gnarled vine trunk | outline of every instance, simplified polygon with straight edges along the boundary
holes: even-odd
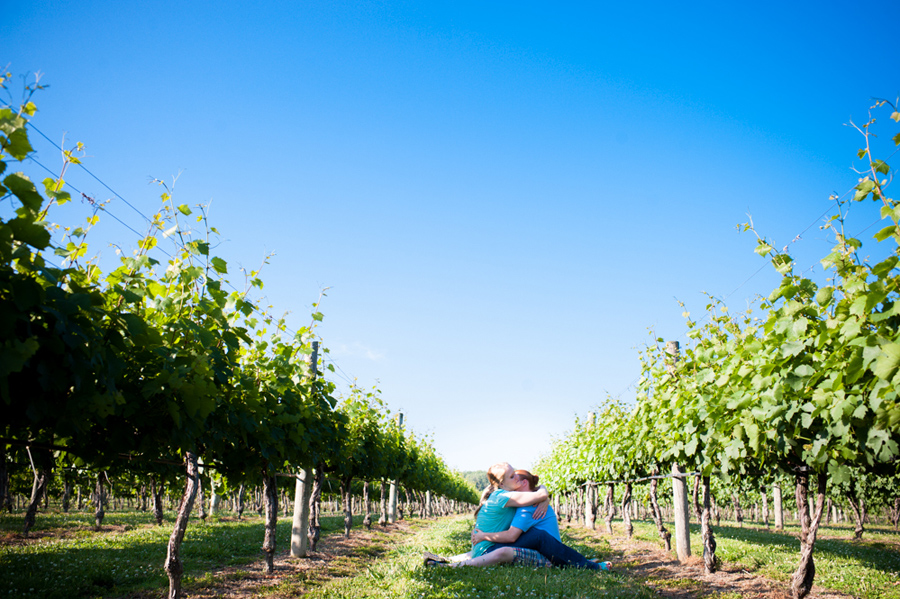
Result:
[[[271,575],[274,571],[274,557],[276,546],[276,531],[278,512],[278,502],[276,477],[264,470],[263,477],[263,486],[265,521],[265,531],[263,549],[265,555],[266,573]]]
[[[702,510],[700,502],[700,491],[702,479],[701,475],[695,475],[692,495],[692,499],[695,515],[698,521],[702,520]]]
[[[849,504],[853,510],[855,522],[854,539],[861,540],[864,532],[864,522],[866,518],[866,509],[865,498],[860,496],[857,492],[851,492],[846,495]]]
[[[197,497],[196,502],[198,506],[199,515],[200,519],[205,521],[208,515],[205,504],[205,495],[203,487],[202,475],[198,473],[198,482]]]
[[[316,551],[317,543],[321,535],[320,520],[321,498],[324,476],[324,471],[321,465],[315,469],[315,475],[313,481],[313,487],[310,499],[309,520],[309,531],[308,535],[310,551]]]
[[[240,520],[245,509],[245,503],[246,487],[244,483],[242,483],[239,488],[237,492],[236,503],[237,503],[236,510],[238,518]]]
[[[349,538],[352,525],[352,519],[353,515],[352,511],[351,492],[352,476],[346,476],[341,482],[341,491],[344,516],[344,537]]]
[[[711,503],[710,480],[710,476],[702,476],[702,483],[703,507],[700,513],[701,532],[701,536],[703,543],[703,554],[704,564],[706,572],[711,574],[716,572],[718,563],[716,556],[716,543],[711,524]]]
[[[654,478],[650,484],[650,493],[651,509],[654,520],[657,526],[659,537],[664,542],[666,551],[671,551],[671,534],[664,525],[661,511],[658,503],[657,494],[658,479]],[[654,475],[658,473],[658,470],[655,470]]]
[[[174,527],[167,546],[167,556],[165,564],[165,570],[169,579],[169,590],[168,599],[180,599],[182,595],[181,582],[184,570],[180,555],[180,550],[184,537],[197,492],[198,480],[198,471],[197,456],[192,452],[185,452],[185,460],[186,476],[185,489],[177,513]]]
[[[732,498],[733,506],[735,513],[735,519],[742,528],[744,520],[740,503],[739,499],[737,494],[732,494]]]
[[[63,494],[61,504],[62,509],[64,513],[68,513],[70,508],[71,499],[72,493],[72,486],[71,482],[66,475],[63,475]]]
[[[95,510],[94,520],[95,524],[94,531],[100,531],[105,514],[104,508],[106,501],[106,493],[103,481],[104,474],[100,473],[97,477],[94,496]]]
[[[34,470],[34,477],[31,496],[26,512],[23,532],[28,533],[34,525],[38,506],[44,493],[51,476],[51,472],[49,468],[43,468]]]
[[[802,599],[807,596],[812,588],[815,572],[813,553],[818,529],[824,509],[825,501],[825,489],[827,481],[827,476],[824,472],[817,475],[817,499],[815,505],[815,513],[810,516],[809,491],[809,469],[804,467],[796,476],[796,489],[795,494],[801,529],[800,533],[801,551],[800,561],[797,569],[792,576],[791,583],[792,595],[794,599]]]
[[[585,527],[593,530],[595,527],[597,511],[597,497],[598,493],[596,485],[589,481],[585,483],[584,490],[584,523]]]
[[[363,487],[363,504],[364,516],[363,523],[366,529],[370,531],[373,520],[370,505],[370,495],[369,482],[364,480]]]
[[[381,514],[379,518],[378,524],[382,527],[386,525],[388,521],[387,510],[387,500],[385,490],[385,482],[383,479],[380,483],[380,508]]]
[[[605,525],[608,534],[613,535],[612,522],[615,512],[614,489],[614,484],[610,482],[607,486],[606,509]]]
[[[161,494],[161,485],[158,484],[155,477],[151,477],[151,493],[153,501],[153,508],[154,518],[159,526],[163,524],[163,506]]]
[[[7,467],[6,455],[3,450],[3,446],[0,446],[0,511],[8,505],[10,497],[9,486],[9,475]]]
[[[622,501],[621,508],[626,537],[630,539],[633,535],[633,527],[631,519],[632,487],[632,483],[628,482],[625,485],[625,489]]]

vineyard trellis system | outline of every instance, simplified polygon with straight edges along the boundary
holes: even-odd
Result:
[[[265,517],[264,551],[270,571],[275,547],[279,473],[302,475],[305,486],[296,502],[299,521],[309,520],[309,539],[313,548],[318,537],[318,515],[325,475],[339,482],[349,532],[352,521],[351,495],[354,481],[391,481],[425,501],[476,503],[477,495],[458,473],[451,472],[428,442],[411,434],[390,415],[377,387],[367,391],[355,385],[342,401],[335,397],[335,385],[317,374],[314,325],[323,318],[315,302],[310,326],[289,333],[284,318],[275,318],[253,300],[250,293],[264,287],[258,270],[243,273],[244,291],[230,286],[227,261],[210,254],[219,232],[209,223],[207,207],[178,204],[163,182],[162,204],[131,256],[123,255],[117,268],[103,273],[98,260],[88,256],[87,236],[108,207],[90,199],[91,213],[80,223],[54,224],[48,219],[72,199],[63,177],[68,168],[80,166],[84,151],[80,143],[64,151],[60,176],[43,179],[41,190],[22,172],[7,172],[12,165],[21,165],[34,152],[28,138],[29,121],[37,111],[31,97],[44,86],[36,81],[27,85],[21,106],[0,108],[0,394],[3,413],[0,449],[0,505],[11,505],[11,467],[27,460],[34,477],[24,523],[25,533],[34,526],[38,504],[57,471],[68,494],[74,477],[94,488],[96,526],[100,526],[112,481],[128,478],[150,490],[158,522],[162,521],[160,488],[183,484],[165,564],[171,598],[181,596],[182,566],[180,548],[191,512],[208,479],[211,498],[226,489],[258,488]],[[174,241],[175,251],[157,259],[160,240]],[[1,73],[0,88],[5,90],[11,75]],[[307,539],[306,530],[296,530],[296,537]],[[297,555],[306,551],[298,540]]]
[[[647,497],[662,540],[671,549],[658,501],[658,480],[672,471],[674,481],[685,480],[680,467],[696,472],[692,509],[700,522],[706,571],[716,570],[715,540],[711,524],[714,486],[719,497],[731,497],[738,522],[742,520],[739,497],[749,492],[762,494],[768,511],[767,488],[780,505],[782,488],[793,486],[800,531],[800,560],[790,582],[794,598],[801,599],[809,593],[815,573],[813,555],[818,529],[828,506],[843,500],[856,518],[856,537],[862,536],[868,509],[880,506],[889,510],[895,529],[900,519],[900,307],[900,204],[886,195],[893,170],[876,154],[893,150],[876,142],[876,114],[889,113],[891,126],[900,121],[896,105],[878,99],[864,125],[851,124],[861,135],[859,179],[847,196],[831,196],[838,211],[821,226],[835,237],[832,251],[821,260],[828,279],[818,282],[796,272],[792,257],[758,234],[756,252],[769,260],[781,278],[779,285],[753,309],[733,316],[722,302],[710,296],[705,319],[693,320],[686,311],[688,343],[683,353],[678,344],[658,338],[641,352],[642,372],[633,409],[612,397],[555,444],[536,469],[548,487],[566,495],[565,503],[574,510],[582,502],[586,525],[594,526],[598,503],[596,481],[607,481],[606,520],[608,529],[614,509],[615,485],[623,485],[622,512],[627,529],[633,482],[650,480]],[[846,234],[845,219],[849,205],[870,200],[879,203],[882,226],[873,237],[884,258],[872,261],[861,253],[862,241]],[[690,505],[686,488],[673,483],[675,526],[686,528]],[[900,132],[891,137],[894,146],[900,145]],[[678,548],[680,558],[690,551],[687,546]],[[742,228],[757,234],[751,221]]]

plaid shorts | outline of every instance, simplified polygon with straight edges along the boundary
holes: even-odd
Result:
[[[534,567],[551,567],[552,565],[550,561],[541,554],[535,550],[523,548],[514,547],[515,553],[515,557],[512,563],[522,565]]]

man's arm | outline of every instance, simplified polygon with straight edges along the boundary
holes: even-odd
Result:
[[[506,505],[510,507],[521,507],[534,505],[549,499],[549,493],[542,484],[537,491],[531,492],[527,492],[513,491],[506,493],[507,501]]]
[[[489,541],[495,543],[512,543],[516,541],[523,532],[521,529],[515,527],[511,527],[505,531],[499,532],[489,533],[477,531],[473,532],[472,539],[473,544],[476,544],[482,541]]]

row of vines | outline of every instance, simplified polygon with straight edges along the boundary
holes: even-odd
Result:
[[[354,387],[343,401],[336,397],[335,385],[319,375],[312,328],[322,317],[315,303],[311,324],[294,332],[250,297],[264,286],[258,271],[243,273],[242,290],[231,287],[226,261],[211,254],[219,232],[208,223],[206,207],[177,205],[167,187],[162,195],[162,205],[131,255],[122,255],[117,267],[103,271],[99,259],[89,257],[87,235],[104,213],[104,204],[94,204],[93,214],[78,226],[52,223],[61,206],[73,200],[62,176],[81,162],[82,146],[64,151],[60,177],[46,178],[39,187],[15,168],[32,154],[28,123],[37,111],[31,97],[42,85],[28,84],[22,104],[0,109],[0,409],[0,503],[8,504],[10,472],[29,469],[35,477],[23,528],[33,527],[37,506],[55,471],[67,489],[67,478],[92,471],[100,498],[111,480],[138,476],[154,493],[163,486],[182,485],[183,489],[165,564],[172,597],[180,595],[182,564],[178,553],[199,487],[199,469],[211,474],[222,488],[262,487],[266,522],[263,548],[270,569],[274,552],[278,475],[300,476],[311,500],[301,502],[314,538],[320,489],[326,474],[341,485],[348,512],[353,481],[394,481],[408,491],[463,502],[478,501],[473,489],[457,474],[450,471],[425,438],[416,438],[391,417],[377,390]],[[8,73],[0,77],[0,88],[7,92]],[[176,250],[164,253],[159,245],[164,240]]]
[[[791,583],[793,596],[799,599],[810,593],[815,571],[813,553],[818,528],[831,498],[853,509],[861,536],[867,504],[892,510],[895,526],[900,508],[900,367],[900,204],[886,195],[892,172],[888,164],[873,155],[876,119],[870,115],[868,123],[855,127],[862,135],[860,180],[848,197],[833,197],[839,212],[822,226],[836,239],[832,251],[821,260],[828,278],[818,283],[798,272],[792,257],[758,234],[757,254],[768,258],[781,277],[779,285],[752,310],[734,316],[722,302],[710,297],[705,318],[693,321],[686,311],[688,344],[683,349],[658,339],[641,353],[642,372],[633,409],[611,398],[586,419],[577,422],[571,434],[558,440],[536,469],[550,487],[565,494],[598,483],[623,484],[623,517],[628,518],[633,484],[644,483],[650,487],[648,495],[661,537],[669,543],[657,500],[658,475],[697,473],[694,502],[700,520],[707,571],[716,570],[715,540],[711,526],[712,493],[718,488],[720,503],[748,491],[775,494],[793,487],[800,526],[801,555]],[[874,238],[882,259],[872,261],[863,254],[861,241],[846,234],[844,228],[848,206],[873,199],[880,205],[881,224]],[[871,109],[877,114],[888,111],[893,122],[900,122],[900,114],[890,102],[880,101]],[[895,134],[892,145],[900,145],[900,134]],[[743,228],[756,233],[751,222]]]

